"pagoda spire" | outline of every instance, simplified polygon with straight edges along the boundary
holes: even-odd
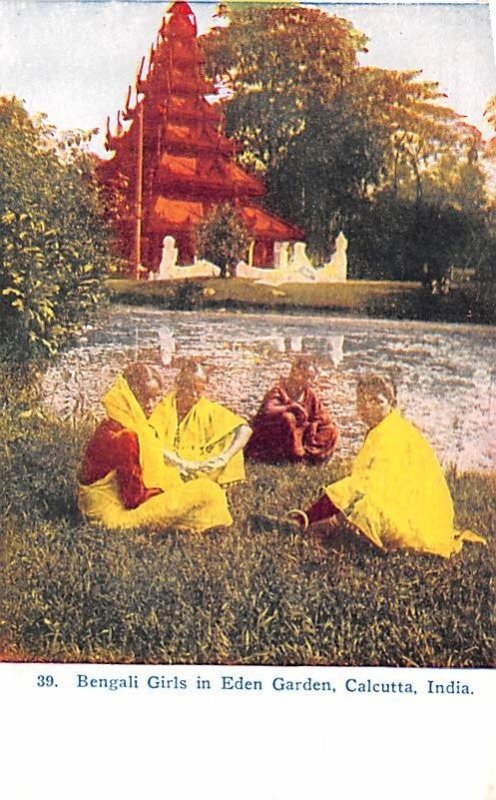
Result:
[[[206,79],[203,66],[204,62],[195,16],[188,2],[176,1],[168,6],[157,38],[152,45],[148,57],[141,60],[133,89],[129,86],[122,111],[118,115],[116,132],[113,136],[107,123],[106,148],[114,152],[114,157],[105,163],[101,171],[104,181],[119,186],[124,197],[119,233],[121,250],[139,276],[143,265],[152,272],[158,269],[164,236],[175,236],[180,263],[191,264],[195,256],[195,230],[217,205],[230,202],[248,227],[255,243],[255,257],[258,264],[268,265],[273,263],[274,242],[301,239],[301,231],[258,207],[255,199],[264,196],[265,188],[261,182],[236,162],[237,144],[222,133],[222,104],[209,102],[206,98],[214,92],[212,82]]]
[[[183,0],[177,0],[171,3],[166,11],[165,22],[165,26],[176,35],[193,38],[197,37],[197,25],[196,18],[189,4]]]

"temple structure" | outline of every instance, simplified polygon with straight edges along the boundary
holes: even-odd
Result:
[[[205,78],[195,16],[187,2],[173,2],[169,7],[155,43],[151,49],[145,76],[144,72],[145,58],[141,63],[136,82],[134,107],[131,108],[131,86],[128,92],[124,113],[118,113],[116,133],[112,134],[107,120],[106,148],[114,154],[112,158],[102,163],[100,174],[104,183],[119,187],[122,208],[119,237],[122,252],[138,275],[141,264],[146,270],[157,271],[160,261],[164,236],[173,236],[178,247],[178,264],[192,264],[195,255],[194,230],[213,206],[227,201],[238,211],[254,241],[246,258],[252,263],[264,266],[273,266],[275,242],[301,240],[302,231],[260,208],[256,203],[265,193],[264,185],[236,164],[237,145],[222,134],[222,111],[219,103],[209,103],[205,97],[214,91]]]

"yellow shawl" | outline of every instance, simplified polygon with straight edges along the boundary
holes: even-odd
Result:
[[[164,449],[172,451],[181,458],[190,461],[204,461],[211,457],[218,455],[231,443],[235,431],[240,425],[247,424],[243,418],[219,404],[202,397],[197,401],[186,415],[179,422],[177,410],[176,394],[173,390],[155,408],[149,420],[150,424],[158,431]],[[207,474],[210,478],[222,484],[243,480],[245,476],[243,452],[240,451],[234,455],[223,469]]]
[[[170,466],[166,466],[163,459],[161,443],[157,433],[151,425],[140,405],[123,376],[119,376],[108,392],[103,396],[102,401],[108,417],[119,423],[125,428],[137,434],[139,442],[139,452],[144,484],[148,489],[156,487],[166,490],[174,484],[182,483],[178,470]]]
[[[139,441],[139,453],[144,485],[148,488],[160,487],[164,492],[149,499],[134,509],[125,509],[120,498],[116,472],[112,472],[88,486],[79,485],[78,502],[82,513],[92,522],[100,523],[109,528],[132,528],[144,526],[175,527],[201,532],[212,527],[230,525],[232,521],[227,505],[225,494],[217,484],[207,479],[194,480],[187,484],[183,482],[177,469],[164,464],[160,439],[157,433],[150,425],[140,405],[134,396],[125,379],[121,376],[115,382],[102,401],[108,416],[136,434]]]
[[[398,410],[394,410],[368,433],[362,448],[355,459],[350,476],[329,486],[324,490],[332,502],[346,513],[349,520],[356,525],[379,547],[394,548],[402,547],[411,548],[448,557],[460,551],[464,540],[484,542],[483,538],[469,531],[457,531],[454,527],[454,512],[451,496],[439,462],[433,450],[415,426],[401,416]]]

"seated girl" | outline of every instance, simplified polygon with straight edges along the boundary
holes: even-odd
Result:
[[[207,385],[207,374],[202,364],[191,358],[184,358],[175,381],[175,386],[156,407],[150,417],[149,423],[156,429],[162,444],[165,461],[178,468],[185,479],[206,476],[222,485],[226,485],[243,480],[245,476],[243,450],[251,434],[251,430],[244,419],[226,407],[207,398],[204,393]]]
[[[123,376],[119,376],[102,401],[108,417],[97,428],[87,447],[80,476],[78,503],[82,513],[89,521],[101,524],[105,527],[129,529],[144,526],[175,527],[199,532],[213,527],[230,525],[232,521],[224,491],[215,483],[206,477],[184,483],[177,469],[164,463],[161,443],[156,432],[149,423],[148,416],[162,390],[160,374],[151,367],[141,363],[135,363],[126,369]]]
[[[295,462],[320,463],[330,459],[338,440],[338,430],[312,386],[316,376],[316,371],[311,361],[304,356],[300,356],[294,361],[288,376],[284,376],[267,392],[257,413],[252,422],[253,432],[246,449],[246,455],[251,459],[268,463]]]
[[[368,430],[364,443],[354,462],[350,476],[326,487],[320,498],[305,511],[299,510],[289,513],[293,520],[305,529],[327,521],[329,532],[342,526],[364,535],[380,549],[411,548],[448,557],[461,550],[464,540],[484,542],[483,538],[469,531],[459,531],[454,528],[454,513],[452,500],[442,469],[434,452],[418,429],[403,417],[397,408],[396,388],[391,380],[376,374],[369,374],[359,379],[357,390],[357,411]]]

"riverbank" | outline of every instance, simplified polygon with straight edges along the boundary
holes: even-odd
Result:
[[[495,598],[491,588],[496,554],[496,474],[448,471],[459,527],[473,527],[487,538],[488,547],[467,544],[460,554],[450,559],[399,550],[383,556],[365,541],[321,541],[286,531],[276,520],[268,530],[249,525],[253,511],[278,519],[291,507],[305,504],[322,484],[342,476],[348,465],[339,459],[324,467],[248,465],[248,480],[230,490],[229,499],[235,521],[231,529],[194,536],[172,530],[120,532],[91,527],[80,519],[75,502],[78,467],[83,447],[94,423],[81,417],[65,422],[34,409],[23,413],[14,407],[0,419],[4,456],[0,463],[0,514],[3,520],[0,559],[3,589],[0,612],[0,658],[6,660],[145,663],[319,665],[494,667],[492,616]]]
[[[177,281],[139,281],[122,278],[107,280],[110,301],[132,305],[148,305],[171,310],[219,310],[274,311],[286,313],[300,313],[308,310],[314,313],[351,315],[378,318],[487,324],[496,324],[496,286],[472,284],[454,288],[448,295],[433,295],[418,282],[350,281],[340,284],[289,284],[277,287],[259,284],[243,279],[226,279],[214,278]]]

